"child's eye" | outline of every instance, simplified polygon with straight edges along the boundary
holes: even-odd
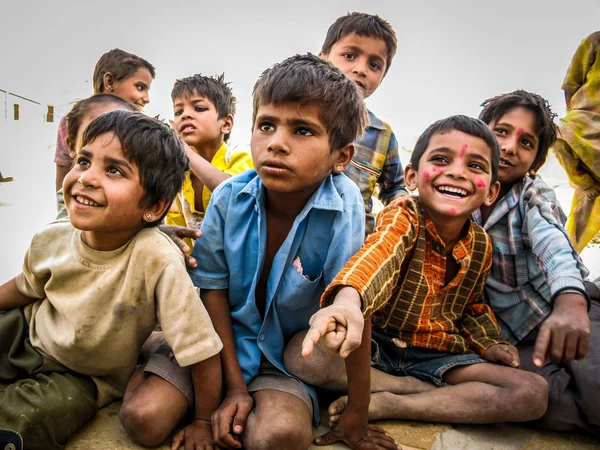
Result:
[[[437,155],[430,158],[430,161],[436,163],[446,163],[448,162],[447,158],[444,157],[440,155]]]
[[[523,145],[529,148],[533,148],[533,143],[527,139],[524,139],[521,141]]]
[[[138,92],[139,91],[143,91],[145,90],[145,86],[143,85],[137,85]]]
[[[507,134],[506,130],[502,128],[494,128],[493,130],[496,134],[501,135],[503,136]]]
[[[355,55],[351,53],[345,53],[341,55],[346,59],[354,59],[355,57]]]
[[[265,122],[264,123],[260,123],[258,126],[259,129],[264,132],[270,132],[275,130],[275,128],[271,123]]]
[[[174,116],[178,116],[182,114],[183,112],[183,110],[177,110],[174,112]]]
[[[486,169],[482,164],[475,162],[473,162],[469,164],[469,167],[477,170],[482,171],[487,173]]]
[[[114,175],[121,176],[125,175],[124,174],[120,169],[114,166],[110,166],[107,170],[107,173]]]
[[[378,71],[382,69],[381,68],[380,64],[375,62],[371,62],[370,65],[370,66],[374,71]]]
[[[208,110],[209,109],[203,106],[197,106],[193,109],[197,112],[203,112]]]
[[[296,130],[296,134],[298,134],[304,136],[314,136],[314,132],[308,128],[302,127],[301,127]]]
[[[88,159],[84,157],[80,156],[79,158],[78,156],[76,163],[77,165],[88,166],[90,165],[90,163]]]

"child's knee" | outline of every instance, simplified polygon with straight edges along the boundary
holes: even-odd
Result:
[[[248,450],[278,450],[283,448],[291,450],[303,450],[309,447],[312,439],[312,427],[304,427],[296,421],[284,420],[272,422],[256,421],[253,426],[248,428],[243,438],[244,448]]]
[[[511,401],[520,409],[527,412],[522,420],[534,420],[542,417],[546,411],[548,404],[548,384],[544,378],[537,374],[529,372],[518,371],[513,380],[512,386],[513,398]]]
[[[121,422],[130,437],[136,442],[145,446],[152,447],[161,444],[166,438],[169,432],[165,433],[160,426],[156,426],[161,423],[164,416],[167,412],[162,409],[152,402],[140,402],[133,400],[122,404],[119,415]]]

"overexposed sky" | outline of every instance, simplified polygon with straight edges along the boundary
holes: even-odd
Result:
[[[119,47],[142,56],[156,66],[157,76],[150,92],[151,100],[146,112],[172,118],[170,91],[175,79],[197,73],[212,74],[224,72],[240,102],[231,142],[246,143],[249,136],[251,109],[251,89],[261,70],[295,53],[318,52],[328,27],[338,16],[354,10],[378,14],[388,20],[398,33],[399,48],[390,71],[380,87],[368,101],[369,108],[392,125],[401,144],[409,148],[423,129],[437,118],[456,113],[477,114],[482,100],[493,95],[518,88],[536,91],[549,99],[559,114],[565,110],[560,85],[573,52],[583,38],[600,27],[600,1],[510,0],[495,2],[484,0],[377,1],[333,0],[287,2],[283,0],[232,1],[111,1],[99,2],[55,0],[39,1],[2,2],[0,12],[0,87],[45,103],[56,104],[58,114],[67,112],[69,102],[92,94],[91,76],[97,58],[111,48]]]

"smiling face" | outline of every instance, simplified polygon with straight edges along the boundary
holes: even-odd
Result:
[[[108,87],[107,92],[122,98],[136,106],[141,111],[150,101],[149,92],[152,82],[152,76],[149,70],[145,68],[141,68],[129,77],[119,81],[113,81],[111,85]]]
[[[517,107],[507,112],[496,121],[489,124],[495,134],[500,146],[499,180],[503,191],[509,190],[517,181],[521,180],[531,170],[536,170],[540,167],[532,167],[538,151],[539,141],[536,130],[536,115],[527,108]]]
[[[314,104],[301,105],[295,103],[258,105],[251,141],[252,157],[257,172],[269,193],[292,194],[301,201],[306,201],[332,171],[342,172],[353,156],[353,148],[351,144],[341,149],[331,151],[329,133],[321,119],[322,108]]]
[[[356,33],[352,33],[345,36],[334,44],[327,55],[321,53],[320,56],[331,63],[339,69],[358,86],[360,92],[365,99],[371,95],[377,88],[380,84],[386,72],[387,48],[385,41],[381,39],[357,35]]]
[[[197,148],[207,145],[216,149],[221,145],[225,134],[230,133],[233,125],[233,116],[227,115],[219,120],[218,113],[212,101],[194,91],[194,92],[188,95],[175,98],[173,107],[174,111],[174,116],[175,128],[177,132],[184,141],[193,148]]]
[[[499,183],[491,184],[491,150],[483,139],[456,130],[452,130],[444,134],[434,134],[429,141],[429,145],[420,159],[418,171],[408,165],[405,171],[406,186],[411,190],[418,189],[420,203],[436,226],[443,226],[448,219],[453,218],[462,221],[467,220],[471,213],[483,205],[489,205],[494,201],[498,193]]]
[[[113,133],[107,133],[99,136],[78,152],[77,159],[74,167],[66,176],[63,183],[64,197],[70,220],[74,227],[83,231],[84,241],[91,247],[97,250],[110,250],[118,248],[123,245],[145,226],[144,215],[152,208],[140,208],[140,202],[144,194],[138,167],[125,157],[119,141]]]

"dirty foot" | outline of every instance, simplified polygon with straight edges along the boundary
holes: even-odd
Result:
[[[394,418],[391,415],[392,410],[396,409],[402,396],[387,392],[378,392],[376,393],[372,393],[368,411],[368,421],[390,418]],[[329,424],[331,426],[339,421],[340,418],[348,403],[348,396],[342,396],[330,404],[328,411],[330,415]]]

